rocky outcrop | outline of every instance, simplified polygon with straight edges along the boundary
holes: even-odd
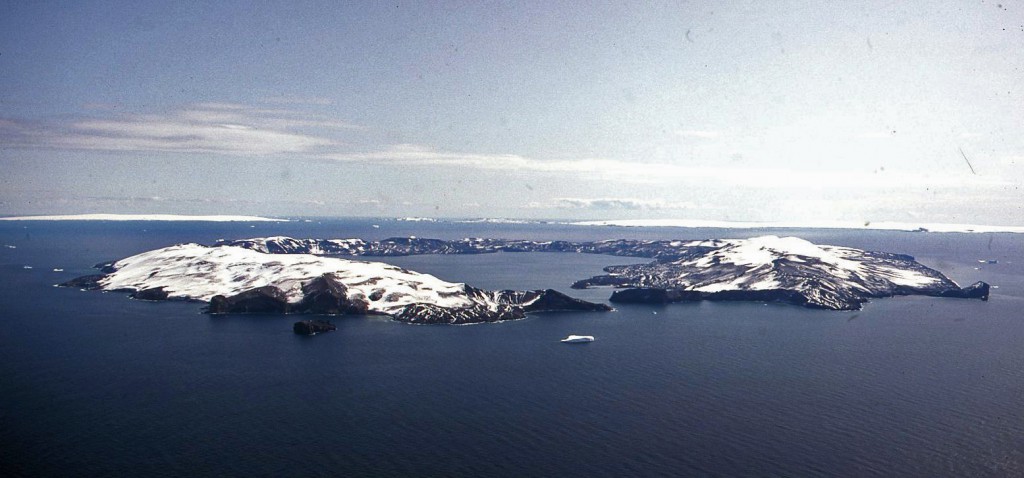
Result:
[[[354,300],[349,297],[349,292],[345,284],[330,274],[325,274],[308,282],[302,286],[303,297],[296,309],[303,313],[338,315],[339,314],[350,314],[363,315],[369,312],[367,303],[359,300]]]
[[[519,305],[527,312],[572,311],[608,311],[612,310],[608,305],[593,303],[574,298],[552,289],[544,290],[522,291],[507,290],[495,292],[497,302]]]
[[[405,322],[423,324],[463,324],[525,319],[525,311],[522,307],[505,304],[499,304],[493,307],[489,307],[482,305],[473,305],[468,307],[454,308],[449,308],[427,303],[419,303],[406,306],[392,316],[397,320]]]
[[[296,322],[293,326],[294,333],[302,335],[315,335],[319,333],[337,330],[335,326],[331,322],[324,320],[315,319]]]
[[[243,313],[288,313],[291,309],[287,296],[282,290],[274,286],[262,286],[239,293],[231,296],[217,295],[212,298],[207,309],[207,313],[216,314]]]
[[[938,296],[943,297],[962,298],[988,300],[990,289],[990,285],[981,281],[979,281],[967,287],[960,289],[950,289],[939,291]]]
[[[155,288],[144,289],[136,291],[131,294],[131,297],[138,300],[149,300],[153,301],[166,300],[168,299],[168,293],[161,287],[153,287]]]
[[[79,277],[59,284],[57,285],[61,287],[70,287],[88,290],[96,290],[102,288],[100,281],[107,276],[104,274],[93,274]]]

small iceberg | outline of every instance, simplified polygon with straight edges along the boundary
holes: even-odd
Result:
[[[54,267],[53,272],[62,272],[65,270],[62,268],[55,268]]]
[[[592,342],[595,340],[594,336],[576,335],[569,335],[569,336],[561,340],[561,342],[566,343],[579,343]]]

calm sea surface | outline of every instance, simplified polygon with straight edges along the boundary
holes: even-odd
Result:
[[[802,230],[773,231],[422,223],[338,220],[271,224],[0,222],[0,460],[5,476],[969,476],[1023,476],[1024,465],[1024,235]],[[791,306],[748,303],[710,303],[620,307],[615,312],[540,314],[521,321],[469,326],[412,326],[377,317],[337,317],[338,331],[311,338],[291,333],[296,316],[206,316],[197,303],[133,301],[118,293],[83,292],[51,285],[92,271],[93,264],[177,243],[273,235],[331,238],[408,236],[591,240],[614,238],[696,239],[761,235],[767,232],[802,237],[815,242],[911,254],[964,285],[982,279],[996,286],[989,302],[916,297],[875,300],[860,312],[813,311]],[[586,300],[606,300],[611,290],[572,291],[568,286],[575,280],[600,273],[602,267],[637,260],[596,255],[505,253],[473,256],[424,256],[384,259],[401,266],[485,288],[555,288]],[[568,346],[557,341],[570,333],[596,335],[594,343]]]

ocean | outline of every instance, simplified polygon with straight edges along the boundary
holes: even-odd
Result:
[[[0,222],[0,459],[5,476],[1010,476],[1024,476],[1024,235],[832,230],[742,230],[316,219],[283,223]],[[85,292],[52,285],[91,272],[94,264],[177,243],[266,236],[380,239],[395,236],[586,240],[746,237],[765,234],[793,235],[818,243],[910,254],[965,286],[979,279],[995,285],[989,302],[909,296],[875,300],[858,312],[837,312],[761,303],[698,303],[661,306],[619,305],[613,313],[539,313],[520,321],[464,326],[415,326],[376,317],[334,317],[338,331],[308,337],[292,334],[293,315],[207,316],[198,303],[134,301],[122,293]],[[554,288],[585,300],[606,301],[611,289],[571,290],[571,282],[600,273],[603,266],[643,261],[613,256],[532,253],[399,257],[380,260],[477,287],[521,289]],[[595,335],[595,343],[569,345],[558,342],[568,334]]]

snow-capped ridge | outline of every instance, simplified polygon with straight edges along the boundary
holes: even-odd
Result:
[[[389,314],[410,303],[427,302],[446,307],[468,306],[474,304],[464,296],[465,284],[447,282],[428,274],[422,274],[379,262],[369,262],[302,254],[267,254],[241,247],[229,246],[210,247],[192,243],[177,245],[146,252],[113,263],[115,271],[101,281],[102,288],[140,290],[160,287],[168,293],[169,298],[181,298],[209,301],[216,295],[231,296],[257,287],[272,286],[284,291],[289,303],[298,303],[303,297],[301,285],[317,277],[329,275],[348,287],[350,296],[360,295],[367,298],[371,311]]]
[[[388,315],[404,321],[422,323],[472,323],[523,318],[527,312],[555,310],[611,310],[607,306],[576,300],[552,290],[534,291],[487,291],[387,264],[305,254],[272,254],[258,251],[268,243],[250,241],[247,247],[229,245],[205,246],[193,243],[175,245],[138,254],[103,266],[104,275],[83,277],[67,282],[66,286],[132,291],[135,297],[148,300],[183,299],[209,302],[212,313],[252,312],[365,313]],[[286,243],[288,238],[272,238]]]
[[[763,236],[747,239],[720,239],[685,243],[680,258],[638,265],[605,268],[609,274],[578,282],[573,286],[583,288],[596,285],[613,285],[617,287],[666,290],[665,293],[619,291],[613,295],[612,301],[752,300],[786,301],[810,307],[834,309],[857,309],[870,298],[910,294],[987,298],[988,285],[981,282],[965,290],[937,271],[921,265],[906,255],[867,251],[837,246],[817,245],[796,237]]]

